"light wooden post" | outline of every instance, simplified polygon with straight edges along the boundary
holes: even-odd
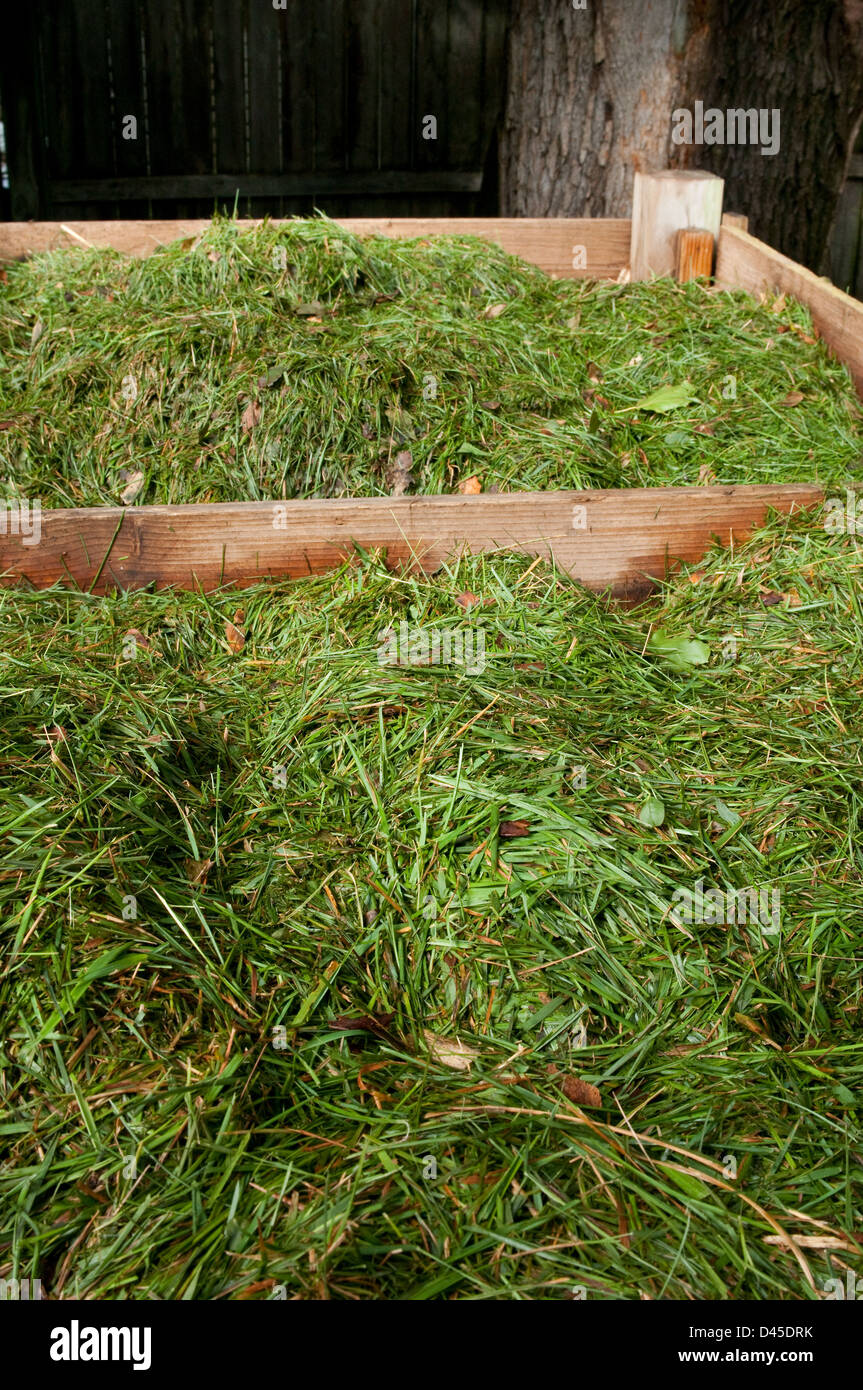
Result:
[[[678,233],[688,230],[709,233],[714,246],[721,226],[724,180],[714,175],[698,171],[675,170],[651,174],[635,173],[630,264],[632,280],[644,280],[656,276],[673,276],[677,269]]]

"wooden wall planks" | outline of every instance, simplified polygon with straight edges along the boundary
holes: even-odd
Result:
[[[292,3],[278,10],[264,0],[69,0],[60,8],[34,0],[31,17],[13,26],[30,34],[26,49],[32,61],[0,61],[0,94],[8,115],[9,163],[16,192],[12,214],[68,221],[115,216],[208,217],[215,203],[231,209],[239,187],[241,216],[308,214],[317,206],[334,215],[387,212],[396,215],[470,213],[481,209],[477,198],[502,99],[506,0],[316,0],[313,8]],[[430,113],[438,118],[437,140],[422,139],[422,117]],[[121,121],[128,114],[138,119],[138,139],[122,139]],[[277,183],[282,173],[296,176],[288,183]]]

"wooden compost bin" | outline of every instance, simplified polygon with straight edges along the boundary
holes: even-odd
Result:
[[[773,485],[559,491],[470,496],[441,495],[386,498],[88,508],[43,511],[39,545],[19,535],[0,535],[0,583],[27,581],[40,588],[66,579],[94,592],[146,586],[211,589],[322,572],[340,565],[359,548],[386,550],[388,564],[413,564],[430,571],[462,552],[514,551],[549,559],[591,589],[629,598],[643,593],[678,563],[698,560],[714,537],[725,544],[744,540],[772,508],[786,512],[824,500],[814,485]],[[619,281],[671,273],[682,279],[713,272],[718,287],[790,294],[809,308],[816,331],[846,365],[863,396],[863,305],[747,233],[745,217],[722,213],[722,181],[709,174],[676,172],[636,176],[633,219],[342,219],[339,223],[354,233],[409,237],[467,233],[489,239],[556,277]],[[142,257],[169,241],[201,235],[207,221],[0,223],[0,263],[71,244],[111,248]]]

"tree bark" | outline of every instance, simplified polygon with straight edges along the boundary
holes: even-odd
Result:
[[[501,213],[511,216],[629,216],[634,171],[688,166],[718,173],[726,179],[726,206],[749,214],[751,231],[818,272],[823,270],[832,222],[863,111],[863,0],[606,0],[586,0],[584,10],[558,0],[514,0],[508,41],[506,95],[500,142]],[[752,145],[676,146],[671,139],[673,111],[693,108],[696,100],[715,108],[780,108],[781,147],[774,157]]]

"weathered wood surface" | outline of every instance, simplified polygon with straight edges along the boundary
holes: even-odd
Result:
[[[473,235],[487,239],[560,278],[616,279],[629,262],[630,224],[626,219],[381,218],[339,218],[339,224],[359,235],[379,234],[394,237],[428,237],[436,235]],[[201,235],[210,224],[208,220],[105,221],[0,223],[0,261],[16,259],[34,253],[84,242],[96,247],[109,247],[141,258],[176,240]],[[240,219],[241,227],[258,225],[260,219]]]
[[[386,551],[389,566],[407,565],[431,571],[463,552],[517,552],[545,557],[591,589],[629,598],[645,592],[678,561],[695,561],[707,550],[714,535],[722,543],[741,542],[772,508],[785,512],[819,503],[821,491],[806,484],[655,489],[566,491],[496,495],[293,501],[285,503],[196,504],[44,511],[39,544],[25,544],[21,535],[0,535],[0,571],[6,584],[25,580],[40,588],[65,580],[96,592],[146,586],[214,589],[228,584],[243,586],[269,578],[298,577],[331,570],[361,549]]]

